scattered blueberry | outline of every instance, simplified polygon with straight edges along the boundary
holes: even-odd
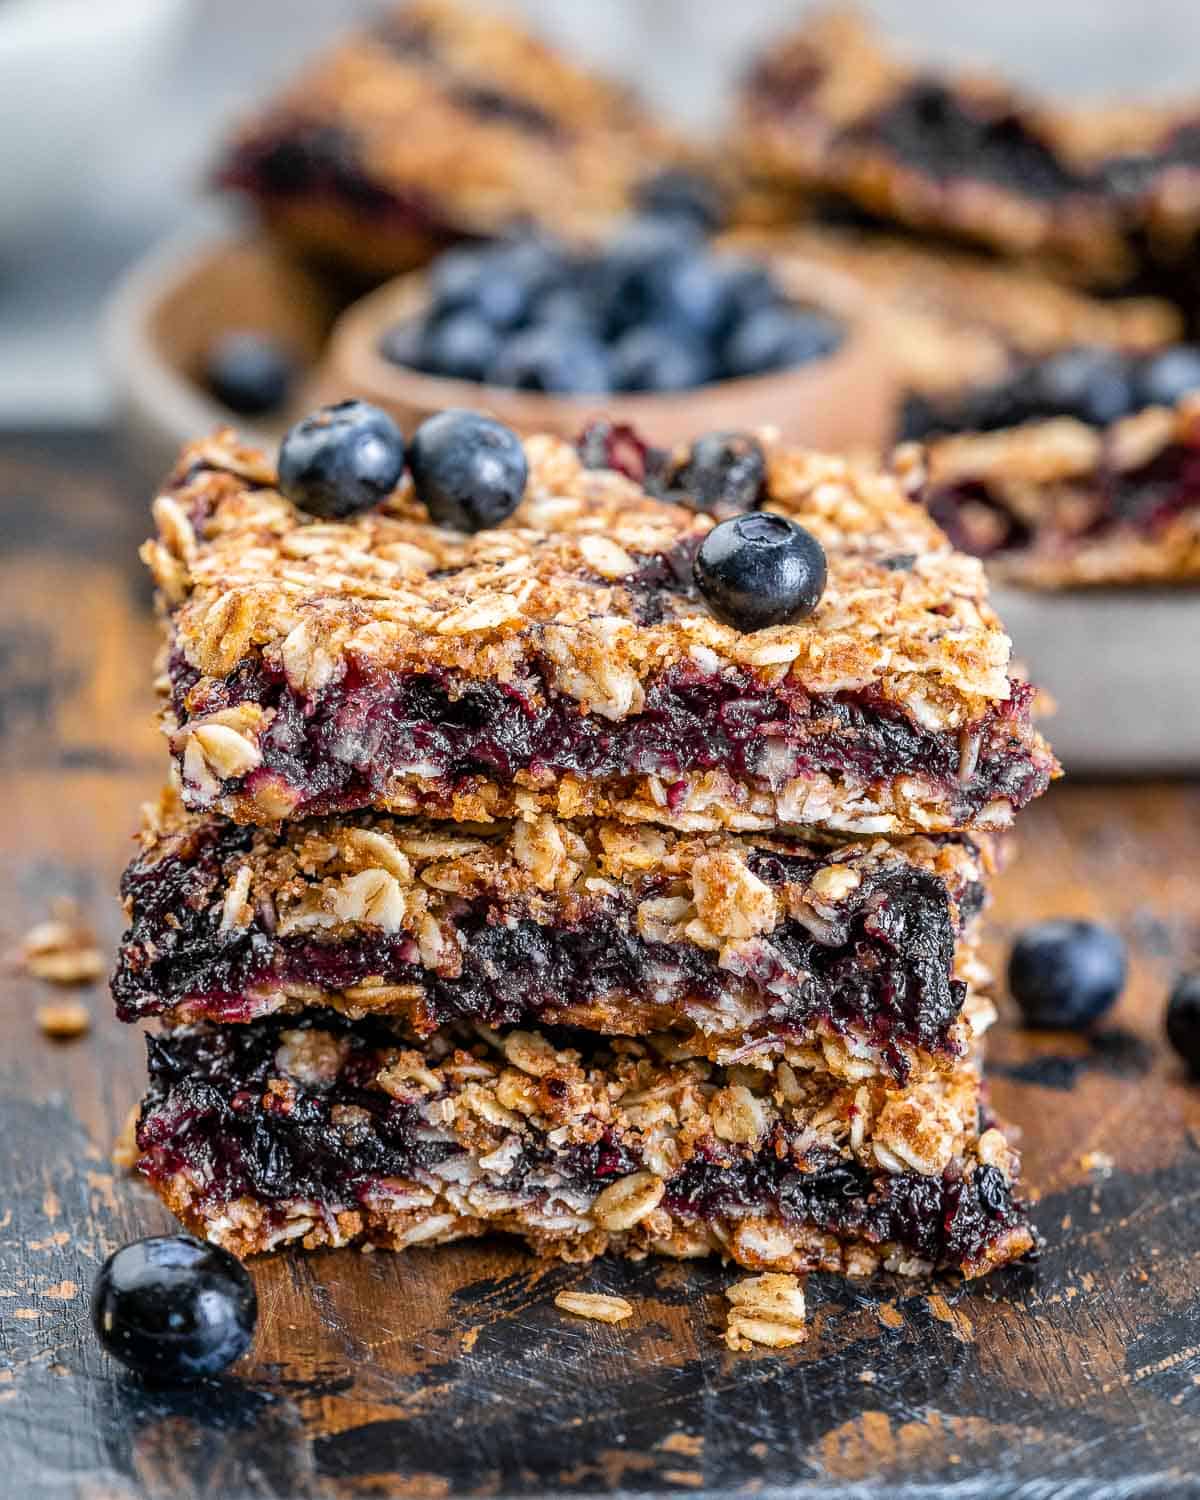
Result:
[[[481,381],[497,357],[502,336],[476,312],[465,309],[427,326],[419,351],[419,365],[421,369],[440,376],[477,381]]]
[[[1144,360],[1137,379],[1138,405],[1154,405],[1171,406],[1189,392],[1200,390],[1200,347],[1182,344],[1173,346]]]
[[[404,442],[399,428],[387,413],[369,403],[352,400],[323,408],[299,421],[285,434],[280,447],[278,463],[278,486],[281,493],[301,510],[324,519],[344,519],[376,506],[396,488],[404,468]]]
[[[293,361],[277,341],[263,334],[247,331],[233,331],[220,335],[206,352],[203,369],[203,380],[212,395],[222,404],[240,415],[255,416],[279,410],[285,404],[295,373]]]
[[[1121,994],[1127,978],[1127,960],[1124,942],[1111,928],[1086,920],[1049,920],[1024,929],[1013,945],[1008,964],[1008,986],[1028,1026],[1051,1028],[1086,1028],[1108,1010]]]
[[[532,328],[506,339],[485,376],[489,384],[521,390],[568,395],[604,395],[611,389],[612,379],[609,356],[603,344],[584,328],[546,326]]]
[[[665,392],[686,390],[705,384],[711,376],[712,366],[703,343],[697,338],[679,330],[648,324],[630,330],[617,341],[612,350],[612,379],[617,389],[629,392]]]
[[[766,480],[766,460],[761,446],[751,435],[735,432],[714,432],[703,436],[694,443],[686,460],[669,478],[669,489],[684,503],[699,511],[710,513],[748,512],[757,508],[761,500]]]
[[[829,355],[841,341],[841,333],[836,321],[816,311],[803,312],[781,307],[765,307],[745,318],[732,332],[726,348],[725,369],[729,376],[736,378],[774,371],[808,362]]]
[[[229,1252],[185,1235],[145,1238],[119,1249],[105,1261],[94,1282],[91,1304],[92,1324],[102,1345],[113,1358],[142,1375],[166,1381],[188,1381],[215,1375],[241,1356],[252,1342],[257,1315],[257,1300],[252,1280],[242,1265]]]
[[[667,168],[642,183],[635,193],[635,204],[640,213],[649,217],[680,220],[708,235],[723,227],[727,217],[724,196],[713,181],[700,173],[684,168]]]
[[[1179,977],[1170,994],[1166,1015],[1166,1030],[1169,1042],[1194,1075],[1200,1076],[1200,970]]]
[[[697,553],[693,572],[699,591],[717,618],[745,633],[796,621],[811,614],[819,602],[826,583],[826,556],[818,540],[795,523],[774,513],[757,512],[722,521],[706,536]]]
[[[409,463],[415,493],[437,524],[471,532],[498,526],[517,507],[525,488],[528,472],[524,449],[515,433],[493,419],[468,410],[450,409],[428,419],[417,428],[410,445]]]

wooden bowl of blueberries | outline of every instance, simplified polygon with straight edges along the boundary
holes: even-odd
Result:
[[[398,278],[340,307],[327,284],[257,241],[224,242],[163,252],[131,274],[109,313],[109,347],[122,415],[145,459],[161,468],[186,438],[225,422],[270,443],[304,411],[348,397],[362,397],[388,410],[406,430],[434,412],[455,406],[484,410],[522,434],[545,431],[572,438],[600,411],[658,446],[674,445],[707,431],[775,428],[786,439],[835,450],[879,448],[887,438],[897,392],[883,333],[854,284],[822,269],[809,275],[794,259],[783,266],[707,239],[686,220],[648,218],[631,221],[605,245],[583,251],[538,235],[450,249],[424,271]]]

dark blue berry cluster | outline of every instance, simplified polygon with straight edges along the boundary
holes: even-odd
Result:
[[[392,327],[380,338],[379,351],[391,362],[433,374],[521,390],[568,395],[681,391],[719,380],[766,373],[825,357],[842,342],[841,326],[824,312],[793,305],[762,263],[740,255],[715,252],[706,241],[696,215],[657,211],[633,222],[601,251],[580,254],[551,239],[533,237],[449,251],[430,268],[428,305],[422,317]]]
[[[1190,392],[1200,390],[1200,347],[1180,344],[1144,356],[1109,349],[1074,348],[1016,366],[1003,381],[971,389],[952,402],[936,402],[916,395],[907,401],[901,419],[901,437],[915,439],[941,432],[995,431],[1029,421],[1065,415],[1100,427],[1152,405],[1170,406]]]

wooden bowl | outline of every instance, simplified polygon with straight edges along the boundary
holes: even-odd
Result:
[[[223,425],[234,425],[250,439],[271,445],[291,419],[287,412],[267,420],[251,421],[228,410],[210,395],[198,377],[206,349],[217,335],[236,329],[251,329],[278,339],[293,355],[301,369],[300,389],[306,372],[319,362],[341,306],[327,284],[259,239],[197,240],[192,237],[167,241],[128,272],[109,304],[104,333],[118,425],[140,464],[157,475],[167,470],[182,445]]]
[[[434,376],[389,362],[378,352],[380,337],[389,327],[418,315],[427,300],[427,278],[420,272],[398,278],[355,302],[336,322],[328,347],[304,395],[308,405],[315,406],[353,394],[391,411],[406,432],[432,413],[454,406],[484,410],[522,434],[546,432],[573,439],[598,413],[634,427],[649,443],[668,447],[710,430],[776,428],[783,439],[833,451],[881,449],[889,438],[898,389],[881,327],[853,282],[821,269],[794,264],[777,269],[778,278],[795,300],[817,306],[839,318],[845,326],[845,340],[831,356],[782,372],[714,383],[685,392],[666,394],[615,394],[590,398],[547,395]]]

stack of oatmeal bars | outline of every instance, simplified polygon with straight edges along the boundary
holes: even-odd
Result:
[[[122,884],[129,920],[113,988],[122,1019],[157,1018],[137,1134],[140,1169],[187,1226],[243,1256],[292,1244],[403,1247],[507,1230],[548,1256],[719,1254],[751,1269],[980,1273],[1029,1251],[1034,1239],[1016,1187],[1017,1157],[981,1098],[982,1037],[994,1013],[975,945],[1000,836],[1058,769],[1030,719],[1031,689],[1010,674],[1010,644],[989,606],[980,562],[960,554],[893,478],[766,442],[755,505],[798,521],[824,547],[828,578],[816,610],[795,623],[742,631],[717,619],[695,584],[693,558],[716,521],[746,500],[690,490],[688,454],[657,455],[601,424],[578,445],[531,437],[522,502],[502,525],[465,534],[433,525],[406,478],[383,506],[339,523],[307,517],[278,491],[273,461],[225,433],[187,448],[154,505],[158,536],[146,545],[168,638],[163,694],[174,772]]]

